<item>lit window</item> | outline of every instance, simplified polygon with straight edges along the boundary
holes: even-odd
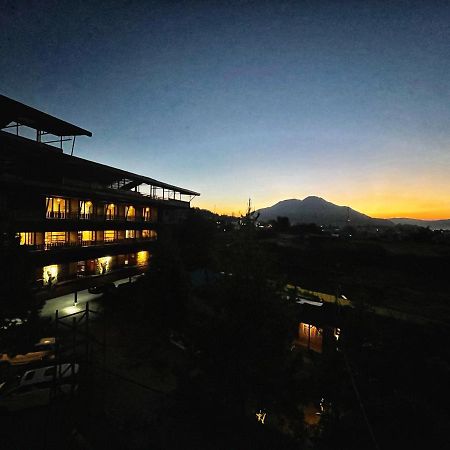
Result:
[[[49,265],[51,266],[47,266],[43,267],[43,277],[44,285],[48,285],[50,286],[58,282],[58,265]]]
[[[95,232],[93,231],[87,230],[89,231],[79,231],[78,234],[81,241],[94,241],[95,239]]]
[[[80,201],[80,218],[83,219],[90,219],[93,213],[93,205],[91,201]]]
[[[21,232],[19,233],[20,241],[20,245],[34,245],[35,243],[35,236],[34,232]]]
[[[129,220],[135,220],[136,212],[134,207],[130,205],[126,207],[126,219]]]
[[[129,239],[134,238],[136,237],[136,233],[135,230],[126,230],[126,238]]]
[[[156,239],[157,234],[156,231],[152,230],[142,230],[141,234],[142,238],[147,239]]]
[[[45,244],[48,246],[55,246],[62,245],[68,242],[67,236],[67,232],[45,232]]]
[[[112,203],[107,205],[106,214],[106,218],[109,220],[114,219],[117,213],[117,208],[115,204]]]
[[[49,218],[57,218],[55,219],[66,218],[68,211],[69,203],[66,199],[60,198],[46,197],[46,217]]]
[[[112,258],[109,256],[105,256],[107,257],[102,257],[97,259],[97,267],[98,273],[102,274],[101,275],[105,274],[110,271],[111,261]]]
[[[138,267],[144,267],[148,265],[149,256],[149,252],[147,251],[141,251],[137,253],[137,259],[136,263]]]
[[[113,230],[105,230],[104,233],[104,241],[106,242],[110,241],[113,241],[117,239],[117,231]]]

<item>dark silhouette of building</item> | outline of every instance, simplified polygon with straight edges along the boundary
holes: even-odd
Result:
[[[117,272],[128,267],[142,268],[147,265],[152,246],[160,233],[172,223],[177,222],[189,208],[191,201],[198,193],[137,174],[73,156],[76,136],[93,136],[90,132],[4,96],[0,96],[0,231],[3,237],[14,237],[29,250],[29,256],[36,270],[35,281],[38,287],[51,287],[60,283],[72,281],[76,285],[81,278]],[[70,151],[64,152],[64,145],[70,145]]]

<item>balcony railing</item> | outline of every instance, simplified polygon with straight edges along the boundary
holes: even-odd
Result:
[[[142,216],[129,216],[114,214],[116,215],[106,214],[83,213],[55,212],[47,212],[46,217],[48,219],[80,220],[100,221],[133,222],[147,222],[152,223],[156,222],[150,217]]]
[[[53,219],[63,219],[70,218],[68,217],[70,213],[63,211],[47,211],[46,214],[46,218]]]
[[[147,242],[156,240],[156,237],[142,237],[138,238],[111,239],[106,239],[102,241],[84,241],[66,242],[60,241],[34,245],[25,246],[31,250],[36,251],[49,250],[59,248],[78,248],[96,246],[100,246],[114,244],[126,244],[138,242]]]

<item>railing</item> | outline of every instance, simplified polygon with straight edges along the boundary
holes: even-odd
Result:
[[[156,240],[156,237],[141,237],[139,238],[134,238],[112,239],[106,239],[102,241],[85,241],[63,242],[62,241],[46,243],[45,244],[27,245],[26,247],[33,251],[51,250],[57,248],[71,248],[78,247],[78,248],[94,246],[100,246],[114,244],[124,244],[138,242],[145,242],[152,241]]]
[[[63,211],[47,211],[46,214],[46,218],[53,219],[67,219],[70,213]]]
[[[112,215],[89,213],[66,212],[62,211],[59,212],[47,211],[44,218],[51,220],[80,220],[100,222],[105,221],[128,222],[136,222],[155,223],[156,219],[148,216],[130,216],[126,217],[125,215]],[[39,221],[43,218],[42,213],[31,211],[33,212],[25,211],[9,211],[4,213],[9,220],[26,221]]]
[[[128,216],[115,214],[115,215],[108,214],[104,215],[102,214],[86,213],[52,212],[47,212],[46,217],[48,219],[78,220],[103,221],[114,221],[123,222],[127,221],[132,222],[148,222],[150,223],[155,222],[151,217],[139,216]]]

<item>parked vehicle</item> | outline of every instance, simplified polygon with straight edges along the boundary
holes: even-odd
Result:
[[[57,380],[60,379],[69,379],[72,375],[76,376],[79,370],[79,366],[77,363],[73,364],[73,369],[72,364],[68,363],[57,365],[30,370],[24,373],[20,379],[19,385],[23,386],[27,385],[44,383],[53,381],[55,376]]]
[[[18,354],[11,356],[7,353],[0,354],[0,363],[3,362],[14,366],[30,364],[36,362],[54,359],[55,343],[55,337],[47,337],[41,339],[34,347],[34,351],[23,354]]]
[[[30,408],[48,405],[50,403],[52,390],[52,383],[46,383],[26,385],[16,387],[9,390],[0,396],[0,411],[5,411],[9,412],[18,411]],[[57,396],[60,397],[65,397],[72,393],[77,391],[78,385],[64,384],[58,387]]]
[[[19,365],[24,365],[36,362],[54,359],[53,351],[46,350],[40,351],[31,352],[24,354],[18,354],[11,357],[6,353],[0,354],[0,363],[3,362],[14,366]]]
[[[55,387],[54,383],[55,379],[59,381],[55,395],[64,396],[78,390],[78,386],[74,377],[78,374],[79,368],[78,364],[73,365],[66,363],[58,366],[50,366],[27,371],[15,380],[0,384],[0,410],[11,411],[16,411],[28,408],[47,405],[51,398],[51,392]]]

